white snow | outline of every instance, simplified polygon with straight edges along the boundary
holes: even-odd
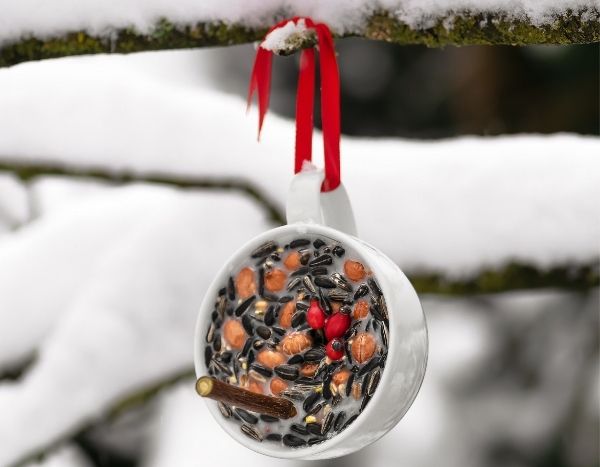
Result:
[[[303,35],[306,31],[306,25],[304,20],[300,18],[297,22],[289,21],[283,26],[275,29],[266,35],[265,39],[261,42],[260,47],[272,51],[285,49],[287,43],[295,37]]]
[[[187,24],[199,22],[220,22],[254,26],[267,27],[286,17],[299,16],[308,16],[327,23],[339,33],[354,32],[362,28],[368,15],[379,10],[386,10],[414,28],[429,26],[435,19],[465,12],[498,14],[511,18],[528,19],[535,24],[550,24],[556,16],[571,10],[576,12],[600,7],[598,0],[326,0],[242,0],[129,0],[125,2],[108,2],[104,0],[54,0],[50,2],[40,2],[36,0],[21,0],[17,2],[0,2],[0,44],[17,40],[23,36],[46,37],[60,35],[68,31],[85,30],[93,34],[107,34],[119,28],[133,27],[144,32],[150,31],[159,19],[166,18],[178,24]]]
[[[485,266],[497,267],[512,259],[544,267],[566,261],[584,262],[598,257],[600,180],[600,142],[597,138],[558,134],[553,136],[469,137],[433,142],[420,142],[391,139],[342,138],[342,176],[354,206],[360,236],[386,252],[406,270],[436,270],[452,275],[469,274]],[[248,180],[282,206],[292,172],[294,123],[268,114],[260,143],[256,142],[256,115],[247,116],[242,99],[206,88],[204,52],[179,52],[175,61],[169,54],[110,57],[104,56],[29,63],[0,71],[0,157],[36,161],[40,158],[65,164],[93,165],[116,170],[156,171],[184,176],[230,177]],[[315,162],[321,166],[321,138],[315,134]]]

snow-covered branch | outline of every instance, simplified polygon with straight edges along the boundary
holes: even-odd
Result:
[[[571,2],[526,0],[487,2],[475,2],[467,0],[446,0],[435,2],[418,2],[414,0],[367,1],[291,2],[286,0],[237,2],[195,2],[180,0],[175,3],[161,0],[146,4],[140,0],[129,3],[129,8],[108,11],[99,3],[62,0],[34,8],[29,1],[0,5],[0,66],[7,66],[26,61],[73,55],[105,53],[127,53],[141,51],[231,45],[261,40],[269,26],[283,18],[296,15],[311,16],[330,25],[337,37],[355,36],[401,44],[422,44],[432,47],[451,45],[496,44],[524,45],[529,44],[563,44],[600,42],[600,9],[596,0],[579,0]],[[287,54],[314,44],[314,36],[309,32],[282,41],[275,53]],[[59,15],[59,11],[69,11],[69,15]]]

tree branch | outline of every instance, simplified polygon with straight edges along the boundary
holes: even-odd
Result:
[[[512,290],[554,287],[563,289],[584,290],[600,285],[599,263],[597,258],[592,258],[587,263],[555,265],[551,268],[543,269],[521,262],[512,261],[500,266],[484,269],[471,276],[452,278],[435,271],[413,271],[408,274],[417,292],[450,295],[466,295],[486,293],[497,293]],[[273,222],[280,225],[285,224],[285,216],[278,204],[273,201],[259,188],[244,180],[228,178],[186,177],[172,174],[146,173],[124,171],[120,172],[98,167],[75,167],[46,162],[32,163],[15,160],[0,160],[0,172],[12,173],[25,183],[43,176],[58,176],[70,178],[85,178],[117,185],[132,183],[149,183],[189,190],[225,190],[236,190],[251,197],[263,207]]]
[[[515,19],[501,13],[484,13],[472,14],[467,11],[457,12],[436,20],[426,27],[415,29],[388,12],[378,12],[369,17],[361,30],[338,37],[355,36],[401,44],[423,44],[430,47],[438,47],[450,45],[499,44],[511,45],[592,43],[600,41],[600,29],[598,25],[600,13],[595,6],[587,9],[558,16],[550,24],[536,25],[524,19]],[[26,61],[76,55],[106,53],[128,53],[142,51],[194,48],[219,45],[225,46],[257,41],[263,37],[270,23],[258,28],[250,28],[237,24],[227,24],[223,22],[184,24],[176,24],[166,18],[159,21],[150,33],[142,33],[132,28],[114,29],[102,35],[94,35],[84,31],[68,31],[61,35],[42,39],[30,35],[7,43],[0,48],[0,67],[12,65]],[[314,37],[308,33],[305,37],[295,38],[293,44],[285,44],[280,53],[285,54],[314,44]]]

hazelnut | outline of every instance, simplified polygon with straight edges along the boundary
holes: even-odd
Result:
[[[370,333],[366,332],[362,332],[357,334],[352,342],[351,351],[353,358],[359,363],[363,363],[367,361],[372,357],[375,352],[376,348],[376,341],[374,337]]]
[[[257,357],[257,361],[261,364],[268,368],[273,368],[286,362],[287,358],[280,352],[273,350],[269,349],[265,349],[258,353]]]
[[[301,255],[296,251],[292,251],[294,252],[289,253],[285,259],[284,260],[284,264],[287,269],[291,270],[295,270],[299,268],[301,263],[300,264],[300,259]]]
[[[288,388],[288,384],[283,380],[280,378],[276,377],[271,380],[270,385],[270,389],[272,394],[274,395],[278,395],[282,392]]]
[[[225,340],[230,347],[234,349],[242,349],[244,345],[246,337],[246,333],[242,325],[239,321],[235,320],[229,320],[224,323],[223,328],[223,336]]]
[[[334,374],[332,378],[332,383],[337,386],[338,386],[345,383],[349,378],[351,373],[348,369],[344,368],[343,368],[334,373]]]
[[[289,355],[293,355],[302,352],[308,348],[312,345],[312,341],[310,337],[306,334],[301,332],[295,332],[288,335],[282,340],[281,344],[281,348],[285,354]]]
[[[282,328],[287,328],[291,327],[291,323],[292,317],[295,312],[295,301],[291,301],[286,303],[280,313],[279,318],[279,323]]]
[[[366,318],[369,312],[369,305],[366,301],[362,300],[356,303],[354,307],[353,314],[353,318],[357,320],[360,319]]]
[[[283,290],[287,277],[286,273],[279,269],[273,269],[266,272],[264,279],[265,288],[272,292],[277,292]]]
[[[309,377],[313,377],[316,372],[319,366],[320,365],[316,362],[307,362],[303,364],[302,365],[299,371],[302,376]]]
[[[235,280],[235,285],[237,293],[240,298],[245,299],[255,294],[256,292],[256,283],[254,277],[254,272],[251,268],[247,267],[241,270]]]
[[[357,261],[347,260],[344,264],[344,271],[347,277],[353,281],[360,281],[365,277],[366,273],[365,269],[363,264]]]

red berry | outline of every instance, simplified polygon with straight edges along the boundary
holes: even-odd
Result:
[[[351,317],[348,315],[340,313],[336,313],[329,318],[325,326],[325,336],[328,341],[332,339],[342,337],[346,332],[349,328],[351,323]]]
[[[333,361],[340,360],[344,355],[344,347],[342,341],[338,339],[333,339],[327,343],[326,348],[326,353],[329,358]]]
[[[307,312],[306,318],[307,322],[311,328],[316,329],[320,329],[324,327],[326,319],[326,315],[320,306],[318,300],[313,299]]]

